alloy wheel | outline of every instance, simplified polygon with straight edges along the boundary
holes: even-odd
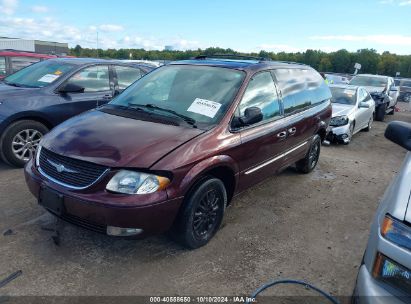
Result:
[[[316,142],[311,148],[309,154],[309,160],[310,168],[314,168],[316,165],[318,161],[320,152],[320,142]]]
[[[12,151],[15,157],[26,162],[33,156],[38,146],[43,134],[37,130],[33,129],[26,129],[21,131],[15,135],[12,141]]]
[[[223,199],[222,195],[214,189],[209,189],[202,196],[198,205],[194,212],[193,223],[193,229],[195,236],[199,239],[205,239],[209,237],[209,235],[213,233],[218,222],[218,215],[220,207],[220,203]]]

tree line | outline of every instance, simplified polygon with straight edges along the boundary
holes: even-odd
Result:
[[[298,62],[309,65],[319,71],[326,72],[347,73],[352,74],[354,71],[354,64],[359,62],[362,66],[360,73],[367,73],[394,76],[399,72],[401,77],[411,77],[411,55],[399,55],[388,52],[380,54],[374,49],[361,49],[356,52],[350,52],[344,49],[329,53],[324,52],[320,50],[308,50],[304,52],[291,53],[281,52],[277,53],[264,51],[257,53],[240,53],[233,50],[213,47],[205,49],[189,50],[182,51],[178,50],[155,50],[133,49],[109,49],[105,50],[101,49],[83,48],[79,45],[70,49],[70,55],[78,57],[93,57],[117,59],[163,60],[167,61],[188,59],[200,55],[227,54],[231,54],[251,56],[269,58],[273,60]]]

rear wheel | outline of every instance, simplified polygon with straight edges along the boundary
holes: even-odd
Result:
[[[403,98],[404,103],[405,102],[409,102],[407,103],[411,102],[411,93],[407,93]]]
[[[227,202],[227,195],[225,187],[222,181],[216,178],[211,177],[202,180],[187,196],[172,231],[173,236],[185,246],[192,249],[198,248],[208,243],[218,230],[221,224]]]
[[[380,104],[377,108],[376,110],[375,119],[378,121],[384,121],[386,109],[386,104]]]
[[[18,167],[23,167],[33,156],[43,135],[48,132],[48,128],[39,122],[30,120],[23,120],[14,123],[8,127],[5,131],[2,143],[1,152],[3,160],[10,165]]]
[[[296,167],[299,172],[304,173],[306,174],[311,172],[316,166],[318,162],[320,154],[321,146],[321,138],[318,134],[316,135],[315,135],[311,143],[311,144],[310,148],[305,157],[296,163]]]

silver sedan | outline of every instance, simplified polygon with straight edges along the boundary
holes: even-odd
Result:
[[[328,136],[328,140],[345,144],[349,144],[354,134],[364,129],[364,130],[369,131],[372,125],[375,108],[375,102],[369,93],[362,87],[346,85],[332,85],[330,87],[332,95],[332,118],[330,124],[330,128]]]
[[[368,243],[358,275],[352,303],[367,304],[378,303],[382,304],[411,303],[411,186],[411,153],[408,152],[400,171],[386,191],[373,222]],[[411,151],[411,124],[403,122],[391,122],[386,131],[385,136],[392,141]]]

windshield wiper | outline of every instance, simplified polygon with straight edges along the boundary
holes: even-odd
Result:
[[[9,82],[5,81],[3,81],[5,84],[16,87],[20,87],[22,86],[16,83]]]
[[[196,124],[196,120],[192,118],[179,113],[173,110],[168,109],[164,108],[151,104],[141,105],[143,104],[135,104],[129,103],[129,106],[138,107],[143,107],[147,108],[161,111],[172,114],[182,119],[187,123],[191,125],[195,128],[197,128]]]

